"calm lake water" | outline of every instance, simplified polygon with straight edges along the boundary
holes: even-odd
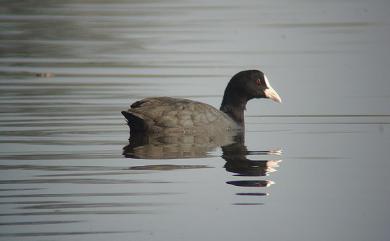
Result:
[[[2,0],[0,4],[0,240],[171,240],[300,240],[386,241],[390,239],[390,78],[390,2],[385,0],[297,1],[278,0],[210,1],[130,1],[122,0],[20,1]],[[152,96],[173,96],[193,99],[219,107],[226,83],[237,71],[254,68],[263,70],[283,99],[283,105],[264,100],[253,100],[247,105],[245,141],[221,147],[217,144],[191,139],[139,147],[137,152],[128,147],[129,130],[120,112],[136,99]]]

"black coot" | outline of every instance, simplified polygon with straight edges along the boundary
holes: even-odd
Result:
[[[267,78],[264,73],[258,70],[246,70],[238,73],[231,78],[225,90],[221,106],[219,110],[207,104],[186,99],[166,97],[160,97],[146,98],[136,102],[131,105],[130,109],[122,112],[128,122],[131,132],[160,133],[193,133],[204,132],[208,134],[233,130],[244,130],[244,112],[247,102],[254,98],[268,98],[280,103],[281,99],[277,93],[271,86]]]

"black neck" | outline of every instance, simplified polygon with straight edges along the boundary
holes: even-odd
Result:
[[[222,111],[228,115],[237,123],[241,126],[244,127],[244,111],[246,108],[246,104],[248,100],[247,97],[241,96],[236,92],[232,90],[230,85],[229,84],[225,90],[225,91],[222,103],[220,109]]]

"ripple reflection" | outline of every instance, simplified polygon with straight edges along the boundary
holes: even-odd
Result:
[[[268,192],[253,192],[251,188],[268,188],[275,182],[271,180],[258,179],[260,177],[269,176],[271,173],[276,172],[282,160],[278,159],[282,154],[282,150],[277,148],[266,150],[249,150],[244,143],[245,138],[243,133],[226,133],[226,135],[216,136],[200,136],[185,134],[172,134],[168,135],[137,133],[130,133],[129,144],[123,148],[123,155],[128,158],[135,159],[151,159],[163,161],[169,159],[203,158],[210,157],[212,152],[220,147],[223,151],[221,156],[226,162],[224,167],[227,172],[233,173],[232,178],[237,180],[232,180],[226,181],[226,184],[241,188],[249,188],[250,190],[236,193],[237,196],[257,197],[268,196]],[[208,168],[211,166],[205,165],[197,165],[161,163],[160,164],[133,166],[129,167],[129,170],[138,171],[167,171],[189,169],[195,169]],[[239,202],[240,204],[235,203],[234,205],[243,205],[247,202]],[[255,204],[258,202],[248,202],[247,205]],[[247,177],[244,179],[240,178]]]

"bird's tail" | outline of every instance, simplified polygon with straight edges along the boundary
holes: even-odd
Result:
[[[147,129],[147,125],[146,127],[145,121],[142,117],[134,113],[127,111],[121,111],[122,115],[126,118],[131,131],[146,131]]]

